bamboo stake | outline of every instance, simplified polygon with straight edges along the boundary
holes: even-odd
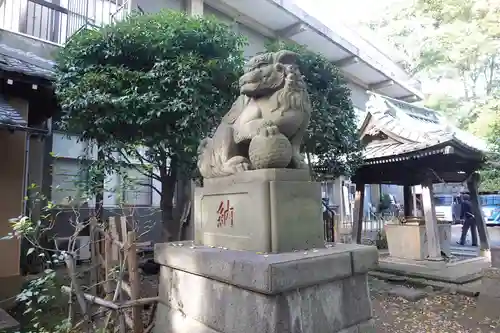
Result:
[[[125,320],[126,325],[131,329],[134,330],[135,326],[135,321],[123,310],[122,309],[122,313]]]
[[[73,289],[74,289],[76,296],[77,300],[82,311],[83,316],[88,325],[87,329],[90,331],[92,328],[92,324],[90,318],[88,314],[88,310],[84,295],[76,277],[76,272],[74,258],[71,254],[66,254],[65,258],[65,262],[71,279],[71,284],[73,288],[65,287],[70,290],[66,292],[70,295]]]
[[[127,236],[127,242],[129,246],[127,250],[128,252],[128,261],[129,281],[131,290],[130,297],[132,301],[137,301],[139,298],[140,284],[140,280],[138,272],[137,254],[136,243],[135,245],[136,237],[135,231],[130,231]],[[142,331],[141,312],[140,307],[136,305],[132,307],[132,314],[133,326],[132,328],[134,333],[139,333]]]
[[[109,220],[109,231],[108,235],[111,236],[113,243],[118,242],[119,242],[119,236],[117,228],[116,219],[115,217],[110,217]],[[115,247],[112,247],[112,257],[113,261],[119,262],[119,249]],[[124,246],[120,246],[121,249]]]
[[[99,232],[103,233],[103,235],[106,239],[110,239],[113,243],[117,245],[119,249],[123,249],[125,245],[124,244],[124,243],[119,240],[119,236],[117,233],[116,226],[114,223],[110,222],[110,232],[107,232],[102,229],[98,227],[97,230],[99,230]],[[115,226],[113,227],[115,228],[111,228],[111,225]]]
[[[121,259],[120,262],[121,271],[120,272],[120,277],[119,282],[118,280],[119,285],[117,289],[120,301],[120,302],[124,302],[124,295],[122,287],[121,289],[121,285],[123,282],[123,274],[125,271],[125,266],[127,262],[128,251],[122,250],[124,251],[119,251],[119,255]],[[118,314],[119,326],[120,333],[126,333],[127,328],[126,325],[126,318],[124,313],[123,312],[119,312]]]
[[[143,333],[150,333],[154,327],[154,323],[155,315],[158,304],[158,302],[155,302],[152,307],[150,311],[150,314],[148,319],[148,323],[145,330],[144,329]]]
[[[73,294],[72,292],[73,286],[71,282],[70,287],[70,292],[68,296],[68,320],[70,327],[73,327],[74,319],[74,313],[73,298]]]
[[[156,297],[140,298],[140,299],[128,301],[118,305],[119,310],[120,309],[123,309],[136,306],[141,306],[147,304],[154,303],[154,304],[158,302],[159,301],[159,297],[157,295]]]
[[[105,297],[108,301],[110,297],[111,299],[112,287],[112,283],[109,277],[109,274],[112,268],[112,247],[113,245],[111,240],[109,237],[105,237],[104,254],[104,274],[105,284],[104,286],[106,295]]]
[[[125,262],[127,259],[127,253],[125,253],[124,256],[124,261],[120,263],[120,270],[119,275],[117,281],[117,286],[116,286],[112,300],[114,303],[118,299],[121,294],[121,283],[123,282],[124,268]],[[104,329],[105,331],[109,325],[111,318],[112,313],[109,313],[106,319]],[[113,247],[113,243],[110,243],[111,247]],[[112,256],[112,253],[110,252],[109,256]],[[121,317],[118,313],[118,317],[121,318]]]
[[[130,298],[134,297],[132,296],[133,294],[132,289],[130,285],[123,281],[121,283],[121,287],[123,291],[125,291]]]
[[[93,266],[96,265],[96,266],[91,268],[90,276],[90,280],[91,292],[93,295],[97,294],[97,284],[98,276],[100,268],[100,263],[98,250],[96,233],[97,221],[95,217],[90,217],[90,242],[91,262]]]
[[[125,216],[121,216],[120,219],[121,237],[121,241],[125,244],[126,242],[128,246],[131,243],[127,243],[128,241],[127,235],[128,237],[127,230],[127,220]]]
[[[85,312],[86,314],[87,310],[86,301],[93,303],[112,310],[118,310],[119,306],[111,302],[94,295],[84,293],[80,293],[84,304]],[[71,294],[72,290],[70,287],[66,286],[62,286],[61,289],[64,293],[69,294]],[[80,300],[78,295],[80,294],[77,291],[77,298],[80,305],[81,306]]]

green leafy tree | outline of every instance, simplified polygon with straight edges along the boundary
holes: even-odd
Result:
[[[358,135],[355,113],[350,98],[350,91],[344,79],[337,68],[323,56],[309,51],[299,44],[278,41],[267,45],[268,51],[276,51],[282,49],[293,51],[299,54],[299,64],[301,72],[306,82],[311,101],[313,111],[307,132],[307,136],[303,145],[303,149],[317,177],[347,175],[353,173],[361,161],[361,146]]]
[[[101,158],[99,167],[92,163],[93,167],[104,173],[131,166],[144,175],[161,182],[161,188],[154,188],[161,196],[162,217],[166,240],[176,240],[179,236],[179,219],[183,206],[177,203],[175,210],[173,202],[176,185],[179,179],[190,179],[194,170],[197,147],[201,139],[210,133],[223,115],[230,107],[237,93],[237,81],[242,69],[245,40],[232,32],[228,26],[215,20],[189,16],[184,13],[165,11],[156,14],[145,15],[134,14],[122,21],[96,30],[85,30],[74,36],[60,52],[57,59],[57,73],[56,92],[63,111],[61,128],[79,135],[80,140],[96,142]]]
[[[493,0],[426,0],[408,1],[402,0],[386,8],[384,14],[368,22],[361,23],[383,35],[409,58],[407,67],[423,81],[436,81],[439,85],[447,88],[448,92],[434,92],[428,95],[424,104],[442,113],[460,127],[489,140],[496,140],[494,128],[500,121],[498,110],[500,87],[500,12],[500,2]],[[500,190],[500,174],[494,166],[497,158],[493,157],[493,164],[489,163],[482,172],[483,176],[482,190]]]
[[[483,121],[488,124],[482,126],[488,130],[487,135],[488,140],[492,147],[492,151],[489,157],[487,165],[481,172],[481,190],[486,191],[500,191],[500,98],[496,98],[495,102],[491,102],[487,107],[489,112]]]
[[[385,10],[384,16],[363,23],[394,43],[399,50],[407,55],[410,69],[423,80],[435,80],[443,86],[450,86],[454,83],[460,83],[461,89],[447,95],[440,93],[436,96],[431,96],[434,105],[439,97],[444,101],[437,104],[448,107],[439,110],[453,118],[458,114],[461,126],[466,129],[480,117],[480,112],[485,110],[484,106],[499,88],[500,78],[500,58],[498,54],[500,46],[500,2],[490,0],[419,0],[417,1],[400,1]],[[453,99],[455,103],[448,103]]]

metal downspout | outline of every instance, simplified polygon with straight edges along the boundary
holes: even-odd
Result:
[[[22,198],[23,202],[23,208],[22,213],[29,217],[27,198],[28,194],[29,170],[29,166],[30,144],[31,134],[32,133],[28,132],[26,133],[25,150],[24,167],[23,174],[24,178],[23,183],[23,192],[22,190],[23,196]]]

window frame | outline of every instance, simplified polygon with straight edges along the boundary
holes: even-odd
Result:
[[[82,204],[82,191],[80,187],[75,182],[85,182],[88,178],[88,174],[82,166],[83,161],[79,158],[65,157],[54,157],[51,166],[51,191],[50,193],[51,197],[51,201],[58,205],[65,207],[73,206],[72,202],[75,204]],[[59,201],[55,201],[54,194],[57,190],[65,191],[69,190],[65,188],[54,189],[54,185],[61,186],[60,184],[55,184],[55,176],[61,176],[77,178],[78,179],[72,183],[75,187],[75,196],[71,201],[66,199],[70,196],[68,195],[63,196]],[[77,167],[77,171],[76,175],[68,174],[55,174],[55,166],[58,161],[70,162],[74,162]]]
[[[149,207],[153,206],[153,190],[152,186],[153,182],[153,178],[147,176],[142,173],[133,165],[128,167],[122,168],[121,173],[119,178],[120,186],[119,192],[121,196],[121,201],[117,204],[122,204],[127,207]],[[146,186],[146,183],[136,184],[140,188],[147,188],[148,203],[143,203],[137,204],[137,202],[130,203],[127,199],[127,193],[129,193],[133,190],[122,188],[121,187],[123,183],[123,173],[127,173],[127,171],[132,171],[138,173],[142,177],[148,181]],[[135,191],[137,193],[143,194],[147,191]]]

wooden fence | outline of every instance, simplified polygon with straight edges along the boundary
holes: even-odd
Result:
[[[90,223],[91,255],[90,288],[86,294],[81,292],[79,297],[78,285],[72,282],[72,287],[63,287],[63,291],[69,294],[75,294],[85,317],[82,325],[91,325],[89,312],[86,307],[85,302],[100,306],[96,314],[106,313],[104,322],[97,326],[106,331],[112,322],[114,327],[118,327],[120,333],[130,332],[135,333],[145,333],[151,331],[153,324],[152,320],[158,297],[140,298],[140,275],[138,267],[138,251],[141,247],[151,245],[147,243],[138,243],[136,232],[127,222],[126,217],[110,217],[104,226],[99,226],[94,218]],[[153,304],[150,316],[150,321],[145,329],[142,317],[142,310],[145,304]]]

